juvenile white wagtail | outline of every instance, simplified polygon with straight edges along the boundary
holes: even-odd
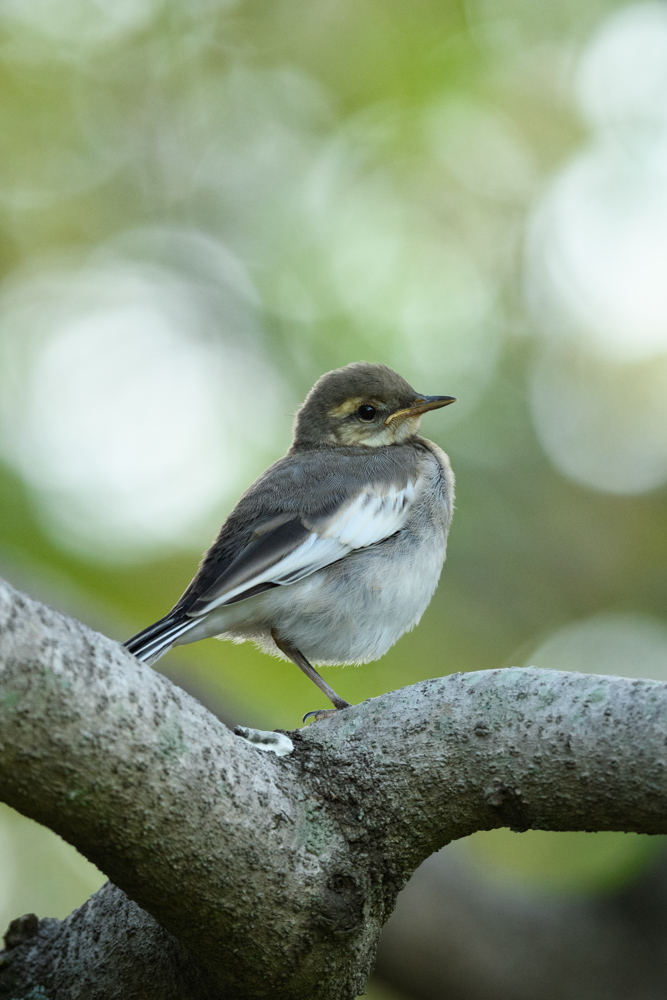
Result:
[[[361,664],[381,657],[404,632],[418,623],[436,588],[444,559],[454,497],[454,478],[447,456],[436,444],[417,435],[421,414],[456,401],[452,396],[423,396],[387,366],[360,362],[327,373],[316,382],[296,416],[293,442],[286,456],[273,465],[245,492],[227,519],[184,594],[166,616],[124,643],[138,659],[151,664],[174,646],[214,636],[238,641],[251,640],[271,655],[290,659],[316,684],[338,710],[349,706],[320,676],[311,664]]]

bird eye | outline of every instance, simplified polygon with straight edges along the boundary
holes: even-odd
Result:
[[[376,412],[376,408],[369,404],[363,404],[358,408],[357,413],[360,419],[366,421],[371,421],[375,418]]]

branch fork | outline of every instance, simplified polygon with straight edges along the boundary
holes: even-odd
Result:
[[[262,752],[226,728],[193,699],[110,640],[0,583],[0,793],[4,801],[63,836],[108,875],[112,881],[65,921],[40,921],[37,931],[16,943],[10,936],[0,972],[0,997],[21,994],[2,991],[41,986],[49,996],[197,1000],[204,997],[341,1000],[359,995],[372,965],[378,936],[400,890],[417,866],[442,845],[478,830],[510,825],[513,829],[667,831],[667,684],[525,668],[481,671],[426,681],[352,707],[290,735],[294,750],[284,756]],[[95,966],[94,979],[80,971]]]

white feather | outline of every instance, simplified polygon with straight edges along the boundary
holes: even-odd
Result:
[[[278,561],[234,588],[225,591],[198,611],[197,617],[208,613],[220,605],[263,583],[286,585],[294,583],[337,561],[353,551],[373,545],[391,536],[401,529],[407,521],[410,507],[415,495],[415,484],[410,480],[404,489],[390,487],[385,493],[361,492],[336,513],[328,522],[312,532],[298,547]]]

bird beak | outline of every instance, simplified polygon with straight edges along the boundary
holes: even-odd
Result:
[[[427,411],[446,406],[456,401],[456,397],[446,396],[418,396],[409,407],[393,412],[386,418],[385,425],[388,425],[396,419],[402,420],[411,417],[419,416]]]

